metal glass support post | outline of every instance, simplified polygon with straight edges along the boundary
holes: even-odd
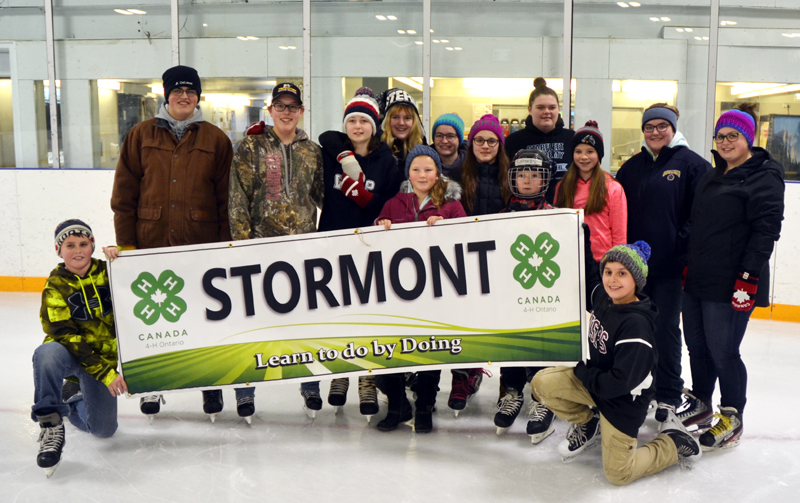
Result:
[[[710,151],[714,146],[709,133],[713,132],[714,127],[717,69],[718,51],[719,29],[720,24],[719,17],[720,0],[711,0],[710,11],[708,62],[705,123],[705,141],[704,156],[711,161],[711,156]]]
[[[173,66],[180,65],[180,47],[179,32],[180,28],[179,15],[179,7],[178,0],[171,0],[171,23],[172,59]]]
[[[47,64],[49,84],[50,89],[49,93],[51,141],[53,163],[52,167],[57,169],[60,168],[60,152],[58,122],[58,107],[57,103],[58,99],[54,49],[53,3],[52,0],[44,0],[45,11],[46,41]]]
[[[311,104],[312,101],[311,96],[311,17],[310,0],[303,0],[303,104],[307,111],[304,123],[304,128],[310,139],[312,136],[312,116],[313,110]]]
[[[562,69],[563,86],[561,110],[565,116],[564,121],[567,128],[572,128],[571,119],[571,108],[572,98],[571,94],[572,60],[573,36],[573,0],[564,0],[564,15]]]
[[[431,76],[431,0],[423,0],[423,67],[422,71],[423,83],[423,105],[422,103],[423,113],[422,122],[423,130],[428,132],[428,141],[432,143],[432,132],[429,131],[431,111],[430,103],[431,101],[430,82]]]

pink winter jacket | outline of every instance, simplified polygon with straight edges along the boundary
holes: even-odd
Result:
[[[606,181],[608,192],[607,204],[600,213],[585,215],[584,219],[591,231],[591,247],[594,258],[597,262],[601,261],[603,255],[613,246],[627,243],[627,200],[622,186],[606,173]],[[585,181],[578,178],[573,209],[584,209],[590,192],[591,180]],[[556,189],[556,201],[561,187],[562,182],[559,183]]]
[[[403,192],[408,189],[408,182],[404,182],[401,188],[401,192],[386,202],[380,214],[375,221],[376,225],[381,219],[389,219],[393,224],[424,221],[433,216],[441,216],[445,219],[463,217],[467,216],[459,199],[461,191],[459,184],[451,180],[448,184],[445,196],[445,202],[441,208],[436,208],[430,200],[420,211],[416,195],[412,192]]]

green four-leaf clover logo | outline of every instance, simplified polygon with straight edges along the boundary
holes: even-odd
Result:
[[[148,325],[154,325],[162,316],[167,321],[173,323],[178,321],[187,308],[186,302],[176,295],[184,288],[184,280],[170,270],[162,271],[157,280],[150,272],[142,272],[131,285],[132,292],[141,299],[134,307],[134,315]]]
[[[549,233],[543,232],[537,236],[535,241],[525,234],[520,234],[512,245],[510,250],[513,257],[520,262],[514,269],[513,273],[514,279],[520,283],[525,289],[530,289],[538,282],[546,288],[550,288],[560,276],[560,267],[553,260],[559,251],[560,245]]]

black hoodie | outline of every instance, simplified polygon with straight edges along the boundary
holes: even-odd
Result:
[[[691,231],[688,248],[688,273],[684,289],[694,297],[713,302],[730,302],[739,273],[747,272],[759,279],[755,305],[762,307],[769,305],[769,261],[775,242],[779,239],[784,210],[784,168],[763,148],[753,147],[751,159],[724,174],[727,164],[714,150],[715,167],[700,179],[695,194],[691,216]]]
[[[548,203],[553,204],[556,186],[566,173],[573,160],[573,150],[571,144],[575,132],[569,129],[565,129],[563,119],[559,116],[556,126],[551,132],[544,133],[533,125],[530,114],[525,121],[525,128],[518,131],[508,136],[505,141],[505,150],[510,160],[521,149],[538,149],[544,151],[553,164],[549,186],[545,196]]]
[[[657,309],[646,295],[637,292],[637,301],[626,304],[615,304],[605,291],[600,279],[598,265],[589,251],[586,260],[587,306],[591,313],[589,324],[589,357],[585,364],[581,362],[574,369],[575,375],[587,389],[602,415],[617,429],[628,436],[636,438],[640,427],[644,422],[650,402],[655,397],[655,372],[657,357],[654,334]]]

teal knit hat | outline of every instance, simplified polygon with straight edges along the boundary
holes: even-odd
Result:
[[[439,125],[445,125],[453,127],[457,133],[459,143],[464,140],[464,131],[465,125],[462,119],[458,115],[451,113],[447,113],[438,117],[434,123],[432,129],[434,136]]]
[[[651,254],[651,247],[644,241],[636,241],[635,243],[629,244],[617,245],[604,254],[600,263],[600,272],[602,276],[606,262],[617,262],[622,264],[632,275],[636,283],[637,291],[641,291],[645,286],[648,273],[648,267],[647,262]]]

